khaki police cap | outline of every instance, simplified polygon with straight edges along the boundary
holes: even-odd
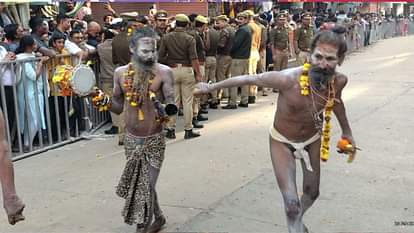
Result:
[[[312,18],[312,14],[308,12],[303,14],[302,13],[302,18],[305,19],[306,18],[307,19],[311,19]]]
[[[283,13],[278,13],[280,14],[277,14],[276,18],[279,19],[286,19],[287,18],[287,14]]]
[[[121,13],[120,16],[122,18],[125,20],[130,21],[136,21],[139,14],[137,13],[139,12],[124,12],[126,13]]]
[[[208,19],[205,17],[201,15],[198,15],[195,19],[195,21],[205,24],[208,24]]]
[[[245,12],[241,12],[237,14],[237,18],[241,17],[246,18],[250,17],[249,16],[248,13],[244,11]]]
[[[184,22],[189,23],[190,21],[187,15],[183,14],[178,14],[175,16],[175,20],[178,22]]]
[[[244,12],[249,16],[252,17],[250,16],[254,16],[254,12],[251,10],[245,10]]]
[[[168,19],[168,13],[164,10],[160,10],[156,12],[154,16],[156,20],[157,19]]]
[[[218,16],[214,19],[219,20],[228,21],[229,20],[227,16],[225,15],[220,15]]]

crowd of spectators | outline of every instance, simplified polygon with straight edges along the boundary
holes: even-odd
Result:
[[[94,17],[88,0],[73,17],[66,13],[73,10],[73,4],[68,0],[62,12],[51,18],[34,11],[29,23],[29,28],[16,24],[8,14],[4,3],[0,3],[0,60],[3,64],[0,70],[4,94],[2,108],[6,108],[8,118],[9,132],[15,131],[12,143],[16,145],[16,138],[20,134],[23,138],[25,148],[39,141],[40,135],[51,142],[58,140],[58,134],[75,136],[74,127],[85,128],[78,124],[81,119],[82,99],[67,93],[63,94],[51,81],[57,66],[64,65],[74,66],[80,62],[93,66],[101,86],[107,85],[106,90],[110,90],[114,68],[129,63],[129,51],[127,38],[119,35],[130,34],[132,30],[142,27],[153,27],[159,34],[161,38],[166,34],[174,31],[176,24],[174,16],[162,15],[151,9],[147,15],[141,15],[135,12],[118,13],[107,3],[106,8],[109,12],[102,20],[102,25]],[[315,32],[335,23],[342,24],[348,28],[346,36],[355,44],[357,49],[370,44],[371,33],[383,24],[393,22],[396,26],[392,36],[406,36],[408,32],[408,23],[414,21],[412,17],[401,15],[396,17],[374,13],[346,13],[342,11],[336,12],[327,10],[313,12],[312,25]],[[271,40],[271,31],[275,24],[275,16],[282,11],[278,7],[274,7],[270,12],[254,12],[250,16],[253,24],[258,26],[261,30],[259,50],[268,53],[255,61],[261,64],[256,67],[254,73],[262,72],[272,69]],[[288,16],[289,38],[293,40],[294,32],[301,24],[301,15],[305,12],[299,8],[285,11]],[[223,29],[213,17],[196,33],[203,39],[214,30],[220,34]],[[25,63],[17,70],[9,64],[4,63],[21,59],[40,58],[35,62]],[[200,107],[206,111],[200,111],[206,115],[209,104],[213,108],[217,108],[216,96],[210,96],[210,100],[205,100]],[[226,23],[237,32],[239,20],[229,17]],[[190,23],[189,30],[193,30],[197,23],[197,14],[189,14]],[[122,123],[117,123],[106,133],[116,133],[121,131]],[[52,138],[47,138],[47,121],[46,116],[50,116]],[[202,126],[199,121],[207,118],[199,113],[195,119],[194,125]],[[209,52],[209,56],[217,57],[217,51],[212,51],[205,47],[201,53]],[[290,44],[290,58],[295,58],[294,44]],[[45,109],[45,100],[49,102],[49,115]],[[222,94],[219,101],[229,97]],[[19,116],[16,120],[15,109],[19,112]],[[15,132],[19,123],[20,132]],[[264,95],[266,95],[266,90],[262,90]],[[16,87],[16,94],[12,91]],[[255,102],[249,101],[250,105]]]

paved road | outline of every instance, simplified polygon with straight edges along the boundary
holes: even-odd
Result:
[[[305,216],[304,220],[312,232],[414,232],[414,156],[411,146],[413,140],[414,108],[412,103],[414,98],[414,36],[384,40],[362,52],[352,54],[340,70],[349,75],[350,79],[349,85],[344,93],[347,109],[356,140],[362,149],[354,163],[348,165],[345,159],[332,151],[330,160],[322,166],[321,196]],[[267,130],[272,121],[275,106],[276,94],[258,99],[258,103],[248,108],[234,111],[212,110],[201,137],[190,141],[178,140],[169,142],[166,158],[158,184],[159,198],[163,209],[168,218],[168,225],[164,232],[287,232],[281,197],[277,188],[270,162]],[[122,200],[115,196],[114,190],[124,163],[123,149],[115,145],[117,139],[109,137],[99,137],[80,142],[30,158],[15,163],[18,190],[27,204],[26,221],[13,227],[6,224],[4,216],[0,218],[0,232],[60,232],[100,232],[123,233],[134,232],[134,227],[123,224],[120,214]],[[336,124],[331,140],[336,141],[340,135]],[[413,226],[397,226],[396,223],[407,223]],[[298,169],[298,180],[302,178]],[[184,137],[181,132],[177,138]]]

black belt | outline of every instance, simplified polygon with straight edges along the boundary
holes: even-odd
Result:
[[[169,64],[168,66],[172,68],[176,68],[180,66],[185,67],[192,67],[192,65],[186,64]]]

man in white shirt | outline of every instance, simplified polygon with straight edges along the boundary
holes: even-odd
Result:
[[[60,14],[59,16],[58,14],[56,21],[57,21],[57,25],[55,30],[52,34],[52,38],[54,34],[59,33],[63,34],[65,38],[65,48],[71,55],[75,55],[82,59],[87,57],[87,53],[86,53],[77,45],[69,40],[68,41],[68,37],[67,33],[69,30],[71,26],[69,17],[64,14]]]

